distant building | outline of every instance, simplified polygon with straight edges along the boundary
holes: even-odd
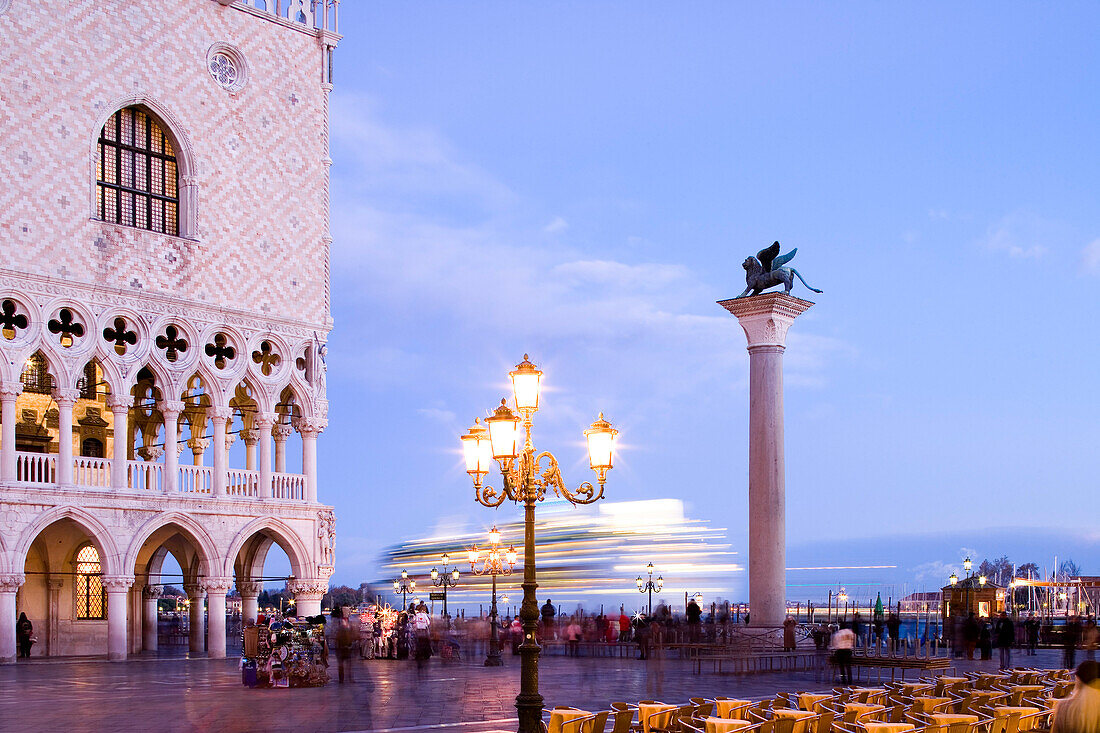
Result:
[[[942,601],[942,592],[917,592],[904,597],[899,601],[901,613],[910,614],[921,614],[930,612],[935,613],[939,611]]]

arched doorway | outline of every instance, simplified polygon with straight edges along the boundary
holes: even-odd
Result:
[[[303,584],[301,580],[308,577],[306,561],[308,553],[296,534],[277,519],[265,519],[253,524],[241,532],[231,551],[236,587],[241,599],[241,617],[244,622],[257,618],[258,614],[275,608],[280,594],[283,601],[281,611],[287,615],[317,615],[320,611],[320,599],[324,592],[316,593],[314,587]],[[264,592],[274,603],[261,607],[258,600]]]

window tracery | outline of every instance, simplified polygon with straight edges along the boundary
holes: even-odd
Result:
[[[76,586],[74,591],[76,598],[76,614],[78,619],[85,620],[98,620],[106,618],[106,591],[102,583],[100,555],[95,545],[87,544],[80,548],[76,555]]]
[[[103,127],[98,141],[97,176],[97,209],[99,218],[105,221],[173,235],[179,234],[179,201],[177,161],[171,143],[160,126],[149,114],[137,107],[127,107],[115,112]]]

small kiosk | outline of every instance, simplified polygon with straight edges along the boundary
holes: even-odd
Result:
[[[304,687],[325,685],[328,681],[328,649],[325,637],[324,615],[305,618],[292,618],[270,622],[262,617],[258,623],[250,623],[242,629],[242,681],[248,687]]]

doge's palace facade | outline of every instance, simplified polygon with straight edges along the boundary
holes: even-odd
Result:
[[[240,594],[243,618],[254,617],[268,550],[278,544],[290,560],[289,586],[301,615],[317,614],[334,564],[335,514],[318,500],[316,443],[327,422],[325,345],[330,329],[328,187],[328,102],[338,30],[335,0],[0,0],[0,408],[0,662],[16,660],[15,617],[26,612],[38,640],[31,655],[106,654],[111,660],[158,647],[157,600],[163,588],[162,565],[170,553],[183,571],[182,586],[190,598],[190,650],[225,656],[226,595]]]

